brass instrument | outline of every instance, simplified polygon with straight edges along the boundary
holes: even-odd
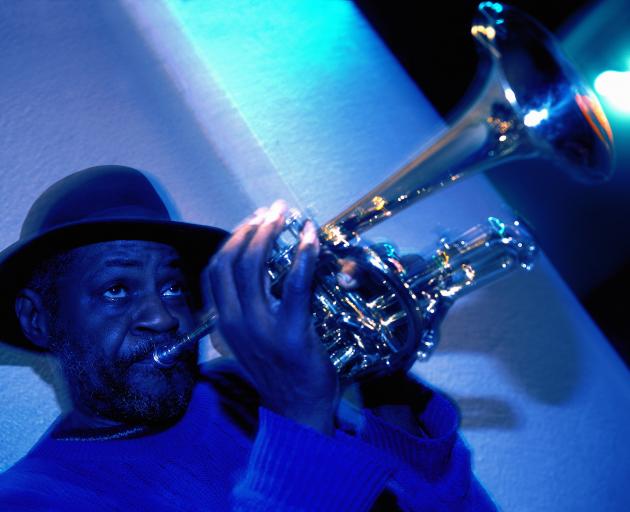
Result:
[[[471,32],[490,62],[480,95],[467,110],[432,146],[319,229],[322,251],[316,271],[313,304],[314,325],[342,380],[363,380],[411,366],[416,357],[427,359],[436,346],[438,326],[454,299],[514,268],[530,269],[536,249],[527,230],[517,221],[509,226],[494,218],[450,241],[443,240],[434,255],[413,258],[401,256],[389,244],[367,247],[360,239],[360,234],[421,198],[468,176],[507,161],[527,158],[548,160],[582,182],[597,183],[611,177],[613,156],[612,132],[598,101],[558,49],[551,34],[530,17],[515,9],[496,2],[481,2]],[[299,215],[291,215],[266,264],[272,285],[278,286],[291,265],[303,222]],[[197,330],[172,344],[155,350],[155,364],[170,365],[184,348],[214,328],[217,318],[213,313]],[[343,264],[352,261],[355,283],[350,289],[338,281]]]

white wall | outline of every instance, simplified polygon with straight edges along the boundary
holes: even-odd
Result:
[[[102,163],[122,163],[152,171],[173,197],[184,219],[229,227],[248,209],[280,194],[314,210],[322,222],[421,148],[442,123],[350,2],[233,1],[229,2],[140,1],[46,2],[27,0],[0,4],[0,108],[2,123],[2,218],[8,220],[1,236],[2,247],[13,241],[29,204],[49,183],[76,169]],[[630,407],[628,373],[544,256],[534,272],[510,277],[462,300],[446,320],[441,348],[431,361],[414,369],[456,398],[462,410],[464,434],[474,450],[477,473],[504,510],[553,510],[558,511],[625,510],[629,497],[625,484],[630,467],[630,451],[626,436]],[[407,250],[429,246],[443,228],[459,230],[506,209],[484,177],[478,177],[432,197],[383,226],[378,234],[391,237]],[[37,437],[58,410],[47,387],[25,365],[32,361],[15,350],[0,351],[0,399],[4,413],[0,421],[0,465],[8,465]],[[203,5],[203,12],[188,10]]]
[[[89,166],[110,163],[135,166],[151,173],[173,199],[175,212],[187,220],[229,227],[252,208],[251,200],[245,195],[239,182],[201,131],[176,88],[148,49],[120,5],[116,1],[28,0],[0,2],[0,220],[0,246],[4,248],[17,239],[22,221],[35,198],[48,186],[65,175]],[[0,357],[0,471],[21,456],[37,439],[60,411],[47,381],[55,381],[46,361],[2,346]]]

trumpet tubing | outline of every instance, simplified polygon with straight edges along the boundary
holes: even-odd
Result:
[[[556,45],[551,34],[526,14],[496,2],[481,2],[471,31],[488,63],[481,93],[463,116],[422,153],[320,228],[321,255],[315,273],[313,312],[315,328],[342,380],[352,381],[367,379],[409,367],[417,357],[428,359],[438,341],[440,322],[456,298],[516,268],[530,269],[537,250],[527,230],[519,221],[509,225],[493,218],[450,241],[441,240],[437,252],[425,256],[401,257],[391,245],[369,246],[361,241],[360,234],[424,197],[473,174],[513,159],[540,158],[551,162],[581,182],[597,183],[611,177],[613,160],[612,132],[596,97],[582,81]],[[273,248],[266,266],[273,289],[278,289],[291,265],[303,223],[299,215],[288,217],[284,230]],[[168,346],[158,348],[153,356],[157,364],[171,365],[186,346],[213,329],[217,317],[212,315],[198,329]],[[350,261],[355,271],[351,288],[339,280],[343,264]]]

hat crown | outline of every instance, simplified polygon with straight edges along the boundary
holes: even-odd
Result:
[[[94,167],[69,175],[51,186],[35,201],[28,213],[22,227],[19,239],[23,240],[43,234],[59,227],[88,221],[127,219],[138,219],[162,221],[171,221],[167,208],[148,179],[139,171],[129,167],[108,165]]]

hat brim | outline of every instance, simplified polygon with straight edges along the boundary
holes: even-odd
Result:
[[[0,333],[0,340],[22,348],[33,350],[40,350],[24,337],[15,313],[14,305],[16,294],[30,276],[35,265],[52,254],[95,243],[117,240],[144,240],[162,243],[173,246],[179,251],[189,268],[196,272],[201,270],[230,234],[226,231],[218,228],[175,221],[143,220],[139,219],[121,220],[116,219],[67,224],[38,236],[16,242],[0,253],[0,281],[2,285],[2,293],[0,297],[0,316],[3,320],[4,324]]]

